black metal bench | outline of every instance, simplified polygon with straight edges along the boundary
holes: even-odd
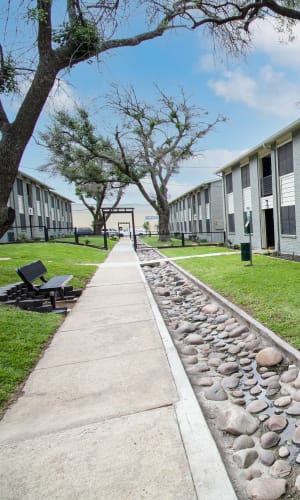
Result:
[[[31,263],[24,266],[20,267],[16,270],[18,274],[27,286],[31,290],[37,293],[37,295],[44,294],[49,297],[52,305],[52,310],[58,311],[56,305],[56,301],[58,294],[62,300],[64,298],[64,288],[68,282],[72,279],[73,275],[65,275],[55,276],[48,280],[44,277],[48,272],[44,264],[39,260]],[[42,281],[42,284],[37,284],[33,282],[39,279]]]

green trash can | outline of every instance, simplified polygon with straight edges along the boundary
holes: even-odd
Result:
[[[242,243],[240,244],[241,248],[241,260],[244,261],[249,261],[251,260],[250,251],[250,243]]]

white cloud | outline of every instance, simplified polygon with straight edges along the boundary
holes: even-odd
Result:
[[[261,20],[252,25],[253,41],[253,51],[263,53],[269,56],[274,64],[292,68],[297,70],[299,69],[300,53],[300,23],[294,26],[292,33],[293,37],[292,41],[289,40],[289,32],[286,30],[279,33],[274,24],[274,22]]]
[[[289,81],[283,72],[275,71],[270,65],[265,65],[259,69],[255,75],[251,76],[246,75],[240,70],[224,72],[223,77],[217,80],[210,80],[209,85],[219,97],[223,97],[227,102],[240,102],[255,110],[277,116],[293,119],[299,115],[299,110],[300,90],[299,86]]]
[[[73,111],[76,105],[80,102],[76,94],[71,86],[63,80],[56,80],[56,81],[49,95],[46,106],[48,112],[52,112],[54,110],[59,110],[63,108],[66,111]]]

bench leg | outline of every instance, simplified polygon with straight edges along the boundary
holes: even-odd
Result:
[[[50,294],[50,298],[51,304],[53,309],[56,309],[56,291],[51,291]]]

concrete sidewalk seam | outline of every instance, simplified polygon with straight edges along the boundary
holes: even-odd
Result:
[[[81,327],[77,328],[71,328],[63,329],[63,323],[55,333],[54,335],[55,335],[61,332],[61,333],[66,332],[75,332],[82,331],[82,329]],[[128,324],[135,325],[139,325],[146,324],[150,321],[152,321],[156,324],[155,318],[153,318],[149,320],[144,320],[144,319],[127,322],[127,326]],[[114,325],[119,327],[123,324],[118,323],[112,323],[108,325],[110,326],[114,326]],[[99,328],[100,332],[104,327],[105,326],[100,326]],[[122,328],[119,328],[119,329],[120,330]]]
[[[76,365],[85,364],[93,362],[93,363],[98,361],[99,362],[120,357],[120,353],[115,355],[108,356],[104,356],[100,358],[95,358],[84,360],[76,361],[68,363],[63,363],[55,365],[53,365],[45,367],[40,367],[36,366],[35,371],[39,371],[41,372],[47,370],[51,370],[55,368],[71,366]],[[137,351],[140,355],[140,353],[144,353],[158,351],[160,350],[159,347],[154,347],[152,348],[139,350]],[[132,355],[132,352],[124,353],[123,351],[122,356],[131,355]]]

